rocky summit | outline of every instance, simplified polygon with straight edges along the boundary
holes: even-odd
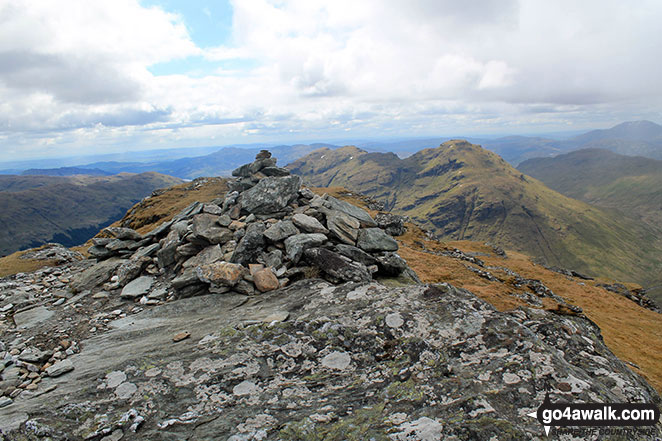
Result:
[[[528,414],[538,409],[548,391],[552,401],[662,403],[657,392],[606,348],[598,326],[570,307],[565,315],[528,307],[501,313],[468,291],[445,283],[425,286],[399,253],[398,235],[406,233],[404,218],[386,212],[372,217],[367,211],[326,194],[317,195],[263,150],[254,161],[235,170],[226,192],[210,203],[196,202],[145,235],[126,227],[108,227],[93,240],[89,259],[67,258],[60,265],[0,279],[1,340],[0,345],[0,431],[6,440],[209,440],[472,440],[545,439],[543,427]],[[662,434],[660,424],[651,433]]]

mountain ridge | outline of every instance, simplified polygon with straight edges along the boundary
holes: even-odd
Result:
[[[648,243],[656,234],[649,227],[615,217],[597,208],[564,196],[548,188],[542,183],[515,170],[496,154],[462,141],[449,141],[438,148],[423,150],[405,159],[390,155],[364,152],[354,147],[345,147],[333,151],[319,150],[289,165],[289,169],[313,185],[340,186],[364,193],[381,201],[396,213],[408,215],[446,239],[469,239],[495,242],[505,247],[525,251],[530,255],[540,257],[550,264],[596,274],[608,275],[625,280],[635,272],[641,283],[652,282],[646,278],[657,264],[649,261],[658,251]]]

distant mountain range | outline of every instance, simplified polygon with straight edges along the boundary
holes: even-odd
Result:
[[[71,177],[41,176],[0,176],[0,224],[0,255],[5,255],[15,251],[41,245],[50,242],[57,242],[69,247],[83,243],[104,227],[122,217],[129,208],[156,189],[172,186],[183,180],[156,173],[145,173],[136,175],[126,174],[104,177],[78,176]]]
[[[506,248],[520,250],[549,264],[603,276],[634,281],[647,285],[662,279],[656,271],[662,262],[662,249],[656,238],[662,234],[662,230],[564,196],[514,168],[496,154],[464,141],[449,141],[437,148],[423,150],[402,160],[392,153],[370,153],[355,147],[345,147],[335,150],[321,149],[287,166],[292,172],[300,175],[311,185],[322,187],[340,186],[375,197],[396,213],[408,215],[446,240],[490,241]]]
[[[137,173],[153,171],[185,179],[192,179],[202,176],[229,176],[230,171],[242,164],[249,162],[264,145],[254,147],[234,146],[128,152],[121,154],[97,155],[98,160],[71,163],[73,159],[29,161],[6,163],[0,174],[40,174],[66,176],[83,173],[94,175],[113,174],[122,172]],[[662,160],[662,126],[648,121],[624,122],[609,129],[592,131],[567,139],[553,139],[544,137],[510,136],[493,139],[470,137],[466,139],[498,154],[508,162],[515,166],[528,159],[539,157],[551,157],[582,148],[602,148],[626,155],[637,155]],[[422,149],[441,144],[450,138],[437,137],[386,141],[363,141],[353,144],[369,152],[393,152],[403,159]],[[279,160],[279,165],[283,166],[321,147],[333,149],[340,147],[334,144],[317,143],[311,144],[281,145],[269,148]],[[51,164],[58,168],[47,168]]]

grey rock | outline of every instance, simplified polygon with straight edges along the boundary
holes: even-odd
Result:
[[[162,223],[158,226],[149,232],[144,236],[147,238],[156,238],[161,235],[166,233],[174,222],[174,220],[170,220]]]
[[[130,398],[137,390],[137,386],[133,383],[128,382],[124,382],[116,388],[115,393],[120,400],[125,400]]]
[[[255,174],[262,171],[264,168],[271,167],[275,167],[277,162],[276,158],[261,158],[256,160],[248,166],[251,174]]]
[[[312,233],[308,234],[302,233],[288,237],[284,242],[288,259],[295,264],[297,263],[306,249],[319,246],[327,241],[327,236],[320,233]]]
[[[50,310],[43,306],[39,306],[25,311],[14,314],[14,321],[18,329],[30,328],[47,320],[52,317],[54,313]]]
[[[171,283],[174,288],[180,290],[186,286],[200,283],[195,268],[186,268],[182,273],[173,279]]]
[[[0,408],[3,408],[11,404],[12,404],[13,400],[10,398],[6,396],[2,396],[1,398],[0,396]]]
[[[251,174],[251,164],[245,164],[232,171],[232,176],[237,177],[249,177]]]
[[[274,250],[268,253],[263,253],[259,256],[257,260],[261,263],[268,267],[274,268],[275,269],[281,267],[282,263],[283,253],[279,250]]]
[[[109,250],[103,246],[93,246],[88,249],[88,253],[93,257],[100,260],[106,259],[115,255],[114,251]]]
[[[212,245],[205,248],[199,253],[195,256],[185,261],[182,266],[185,268],[189,268],[194,267],[205,265],[218,261],[223,260],[223,253],[219,245]]]
[[[363,264],[355,262],[332,251],[321,248],[310,248],[304,252],[305,259],[310,263],[320,269],[323,273],[327,274],[337,281],[368,282],[372,279],[371,274]]]
[[[394,239],[379,228],[366,228],[359,231],[357,242],[357,246],[367,252],[392,251],[398,251],[398,244]]]
[[[381,228],[388,234],[392,236],[399,236],[405,234],[406,230],[405,223],[406,217],[390,213],[379,213],[375,218],[379,228]]]
[[[124,382],[127,378],[126,374],[122,371],[113,371],[109,373],[105,376],[106,383],[107,388],[115,388]]]
[[[196,215],[193,219],[192,228],[193,234],[197,237],[205,240],[211,244],[221,244],[233,239],[232,231],[225,227],[221,227],[218,221],[220,217],[206,213]]]
[[[348,368],[351,362],[351,356],[346,352],[333,351],[324,357],[321,362],[323,366],[330,369],[339,370],[344,370]]]
[[[92,238],[92,240],[93,246],[104,247],[112,241],[117,239],[112,238],[102,237],[103,238],[96,237]]]
[[[316,195],[309,189],[310,188],[304,187],[299,190],[299,194],[302,198],[310,200],[310,199],[314,199],[312,198]]]
[[[264,236],[265,226],[261,223],[256,222],[248,225],[245,235],[242,237],[233,253],[231,260],[234,263],[245,265],[245,266],[252,262],[256,262],[258,257],[261,253],[265,243]]]
[[[116,239],[125,240],[131,240],[138,241],[143,239],[143,236],[134,230],[130,228],[120,227],[107,227],[101,231],[109,234]]]
[[[214,215],[221,215],[222,213],[222,209],[218,205],[212,204],[204,204],[203,207],[203,213],[206,213]]]
[[[309,233],[321,233],[325,234],[329,232],[317,219],[311,216],[302,213],[298,213],[292,216],[292,221],[294,225],[304,232]]]
[[[110,259],[98,263],[93,266],[74,276],[70,284],[70,288],[75,292],[79,292],[88,289],[92,289],[108,281],[118,268],[125,261],[120,259]]]
[[[225,227],[227,227],[232,223],[232,219],[226,214],[224,214],[220,216],[219,217],[217,222],[222,226]]]
[[[154,243],[149,245],[148,245],[139,249],[135,252],[131,258],[132,259],[137,260],[143,257],[150,257],[154,255],[160,248],[160,247],[159,243]]]
[[[18,358],[19,360],[31,363],[39,363],[47,360],[51,356],[50,352],[40,350],[40,349],[32,347],[28,347],[19,354]]]
[[[253,187],[243,192],[238,199],[243,209],[250,213],[259,214],[266,214],[278,212],[282,210],[292,202],[296,200],[301,181],[300,177],[292,175],[283,177],[268,177],[261,180]]]
[[[147,294],[152,286],[154,282],[154,278],[150,276],[141,276],[127,284],[122,290],[121,295],[122,298],[131,299],[137,298]]]
[[[376,258],[372,255],[356,247],[351,245],[341,244],[337,244],[336,247],[337,252],[355,261],[363,264],[367,266],[375,265],[378,263]]]
[[[136,242],[136,241],[131,240],[127,240],[115,239],[111,241],[104,247],[107,249],[111,251],[118,251],[128,249],[137,243]]]
[[[361,208],[344,201],[339,200],[329,195],[324,196],[323,206],[329,209],[342,212],[358,220],[362,227],[376,227],[377,224],[370,214]]]
[[[272,242],[278,242],[283,240],[300,232],[296,227],[292,221],[288,220],[280,220],[264,231],[264,236]]]
[[[380,274],[392,276],[396,276],[400,274],[408,268],[407,262],[397,254],[393,252],[384,252],[376,256],[378,264]]]
[[[70,359],[65,359],[58,362],[47,368],[45,372],[48,376],[53,377],[57,377],[74,370],[74,365]]]
[[[159,252],[158,250],[157,255],[159,267],[163,268],[170,267],[174,265],[176,261],[176,250],[180,243],[180,239],[179,235],[176,230],[171,230],[165,238],[161,240]]]
[[[201,251],[201,247],[199,245],[192,243],[185,243],[187,244],[179,245],[176,249],[176,259],[179,260],[193,256],[197,255]],[[219,245],[214,245],[217,246]]]
[[[398,426],[391,437],[392,441],[409,441],[413,440],[422,441],[437,441],[442,439],[443,425],[437,421],[427,417],[422,417],[414,421],[402,424]]]
[[[142,271],[151,261],[146,255],[135,260],[135,254],[132,258],[126,261],[119,266],[116,272],[118,287],[123,287],[140,275]]]
[[[278,167],[270,166],[263,168],[261,171],[264,175],[273,177],[274,176],[286,176],[290,175],[290,171],[286,169]]]
[[[325,212],[327,222],[327,226],[332,235],[334,236],[344,243],[351,245],[355,245],[358,235],[360,224],[359,220],[339,211],[335,211],[326,209]]]

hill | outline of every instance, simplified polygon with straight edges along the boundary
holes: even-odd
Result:
[[[111,174],[111,173],[98,169],[74,167],[59,167],[61,168],[47,169],[30,169],[26,170],[21,173],[23,175],[38,175],[61,176],[83,175],[96,176],[107,176]]]
[[[136,175],[123,174],[107,177],[76,176],[72,177],[28,176],[0,176],[0,206],[4,207],[0,214],[0,255],[5,255],[21,249],[38,246],[50,242],[57,242],[69,246],[81,244],[95,234],[101,228],[122,217],[127,209],[157,189],[181,183],[180,179],[155,173],[145,173]]]
[[[524,161],[517,169],[539,180],[551,188],[567,196],[587,202],[593,205],[619,211],[622,215],[635,218],[653,226],[662,224],[662,161],[641,157],[626,156],[602,149],[584,149],[551,158],[537,158]]]
[[[662,126],[649,121],[639,121],[625,122],[617,125],[609,129],[595,130],[575,137],[568,140],[566,144],[574,149],[587,148],[600,148],[609,150],[623,155],[636,156],[642,156],[654,159],[662,160]]]
[[[341,189],[300,189],[294,176],[253,176],[228,183],[241,192],[199,201],[150,223],[147,210],[167,208],[170,190],[161,192],[133,208],[121,224],[140,224],[146,234],[120,227],[107,230],[95,238],[96,244],[111,244],[108,234],[124,238],[124,248],[139,240],[139,248],[101,259],[72,262],[0,280],[0,336],[13,362],[2,371],[0,429],[9,436],[29,439],[36,430],[52,439],[191,439],[340,440],[542,439],[543,426],[524,415],[538,408],[548,391],[551,401],[662,402],[648,382],[660,388],[661,347],[659,314],[592,282],[543,269],[521,255],[470,242],[440,243],[410,222],[402,235],[402,218],[368,209],[374,202]],[[415,269],[425,284],[411,278],[383,278],[386,268],[402,275]],[[341,224],[345,234],[358,233],[356,250],[334,233]],[[217,181],[199,181],[197,188],[210,197],[215,191],[202,190]],[[276,283],[257,292],[266,272]],[[662,433],[660,424],[650,428],[653,437]]]
[[[333,151],[322,149],[292,163],[288,168],[315,186],[341,186],[373,197],[384,203],[387,209],[408,216],[446,240],[488,241],[538,257],[545,263],[603,276],[650,285],[657,283],[662,254],[656,241],[657,231],[650,227],[564,196],[516,170],[495,154],[465,141],[450,141],[437,148],[423,150],[405,159],[400,159],[393,154],[369,153],[353,147],[344,147]]]

